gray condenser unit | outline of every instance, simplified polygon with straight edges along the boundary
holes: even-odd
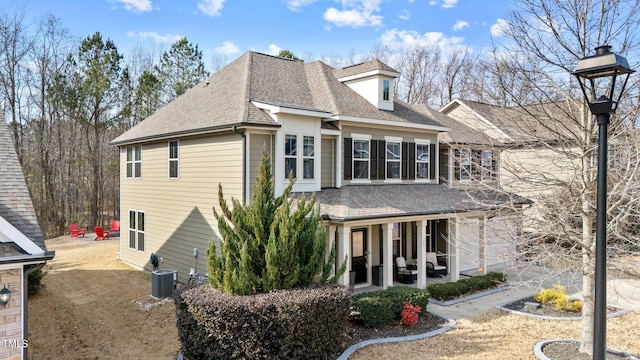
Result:
[[[164,298],[172,296],[175,286],[177,282],[177,273],[175,270],[167,269],[152,271],[152,296],[155,298]]]

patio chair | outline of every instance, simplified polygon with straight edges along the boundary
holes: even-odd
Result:
[[[438,277],[447,275],[447,268],[446,264],[439,263],[435,252],[427,252],[426,254],[427,276],[434,277]]]
[[[94,228],[94,232],[96,233],[96,237],[95,237],[94,241],[103,240],[105,240],[109,238],[109,233],[108,231],[104,231],[103,227],[99,226]]]
[[[70,224],[70,237],[79,237],[80,235],[83,237],[85,236],[86,230],[85,228],[80,228],[77,224],[73,223],[74,224]]]
[[[411,269],[408,268],[404,257],[401,256],[396,258],[397,276],[398,281],[404,283],[414,283],[417,279],[417,270]]]
[[[109,232],[111,236],[119,236],[120,234],[120,221],[118,220],[113,220],[109,228]]]

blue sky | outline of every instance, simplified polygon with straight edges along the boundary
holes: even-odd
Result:
[[[281,49],[287,49],[306,60],[321,57],[346,57],[368,52],[377,44],[384,44],[397,51],[419,44],[431,45],[436,44],[444,49],[453,46],[469,46],[474,52],[490,46],[492,39],[500,38],[500,27],[507,17],[508,0],[54,0],[28,0],[19,2],[25,8],[28,18],[34,18],[50,12],[61,18],[63,24],[78,38],[84,38],[98,31],[106,38],[113,40],[121,53],[125,55],[138,43],[147,46],[157,44],[164,50],[181,37],[185,37],[205,52],[205,60],[213,56],[225,56],[229,62],[249,50],[275,54]]]

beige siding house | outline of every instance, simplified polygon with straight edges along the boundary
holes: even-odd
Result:
[[[47,260],[51,260],[54,256],[54,252],[47,251],[45,245],[17,155],[2,110],[0,110],[0,165],[0,284],[2,288],[0,293],[10,291],[7,304],[0,302],[0,359],[26,359],[29,342],[27,327],[28,322],[27,305],[28,274],[41,268]]]
[[[495,191],[477,194],[441,183],[440,138],[451,130],[438,120],[447,116],[435,111],[409,105],[394,98],[394,84],[400,73],[376,59],[337,70],[319,61],[305,63],[252,52],[248,52],[114,140],[121,153],[121,194],[122,230],[120,256],[122,260],[139,268],[151,270],[149,259],[152,253],[161,258],[160,269],[177,269],[180,281],[185,281],[191,269],[206,273],[206,248],[210,241],[221,241],[212,209],[218,209],[218,184],[222,185],[226,200],[249,201],[263,151],[271,156],[276,193],[282,193],[290,175],[296,178],[293,194],[316,193],[326,230],[327,246],[336,243],[338,267],[346,260],[349,272],[338,280],[345,285],[390,287],[397,281],[396,257],[403,257],[417,269],[417,286],[424,287],[428,284],[426,254],[433,251],[446,263],[450,279],[457,280],[470,262],[475,273],[487,271],[491,255],[501,252],[488,245],[491,236],[502,236],[485,229],[494,216],[527,204],[526,199],[503,196]],[[479,245],[466,253],[462,253],[461,239]]]

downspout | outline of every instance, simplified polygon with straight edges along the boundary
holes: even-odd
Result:
[[[42,264],[23,266],[23,286],[22,293],[26,300],[28,296],[28,275],[31,273],[41,269],[45,266],[46,263],[42,263]],[[22,326],[24,338],[20,340],[26,340],[28,336],[28,306],[24,306],[23,311],[23,322]],[[22,359],[27,360],[28,358],[28,346],[22,347]],[[26,301],[22,301],[22,304],[27,304],[28,300]]]
[[[233,133],[239,134],[242,138],[243,143],[242,146],[243,151],[242,162],[242,197],[245,204],[248,203],[246,196],[246,189],[247,185],[246,178],[247,169],[246,171],[247,158],[246,139],[246,135],[244,131],[238,131],[237,126],[233,124],[232,129]]]

